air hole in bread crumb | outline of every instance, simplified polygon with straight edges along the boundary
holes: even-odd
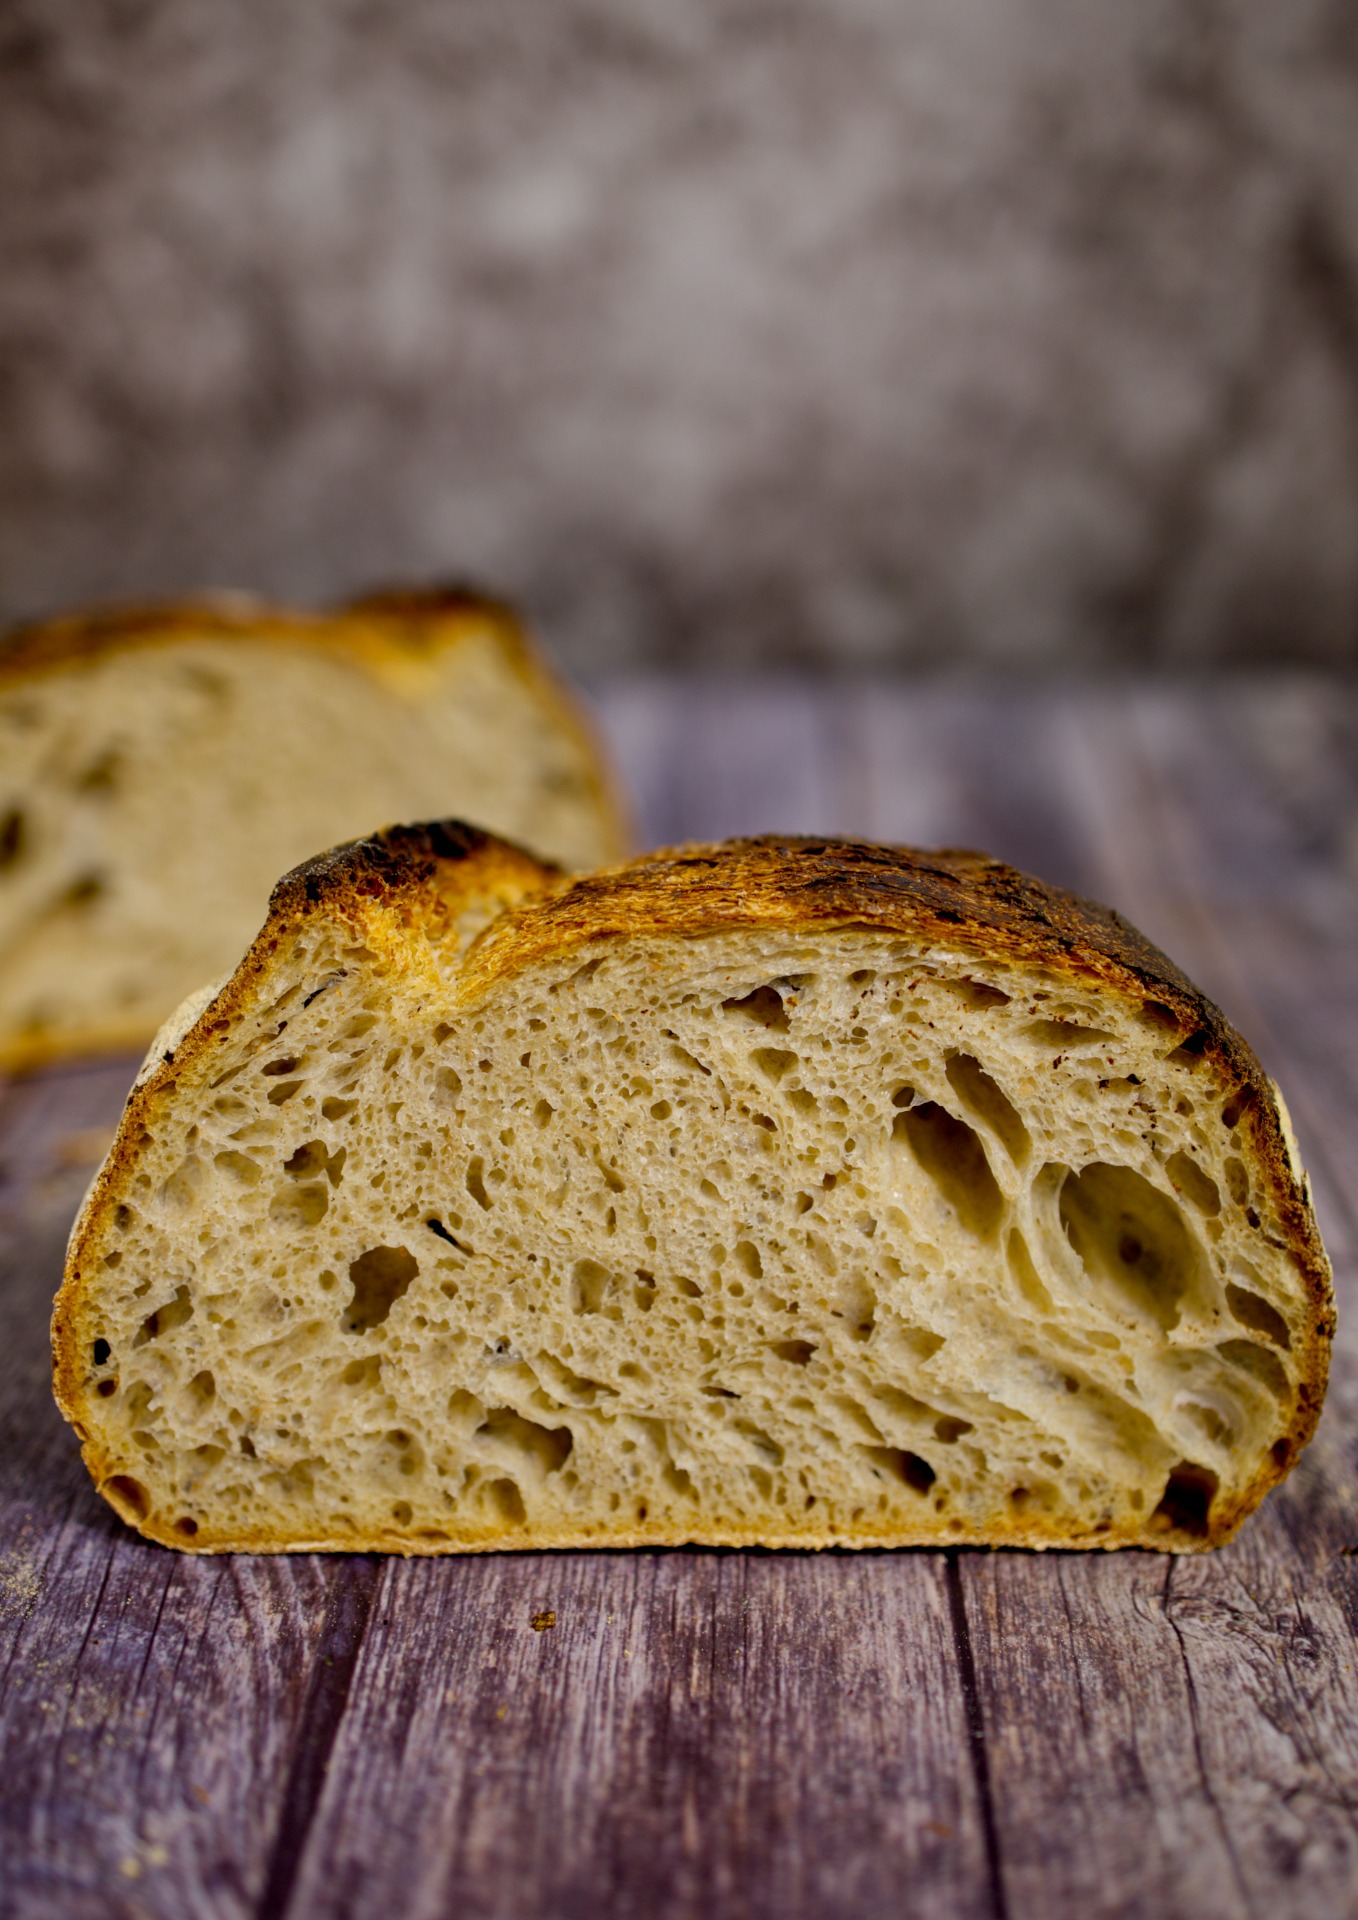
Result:
[[[348,1149],[340,1147],[332,1154],[322,1140],[312,1140],[298,1147],[284,1162],[284,1170],[292,1179],[300,1181],[314,1178],[323,1174],[329,1179],[331,1186],[336,1187],[340,1184]]]
[[[378,1246],[360,1255],[349,1264],[349,1276],[354,1292],[344,1323],[348,1332],[366,1332],[383,1323],[419,1272],[419,1264],[405,1247]]]
[[[346,1118],[357,1109],[358,1101],[330,1096],[323,1100],[321,1106],[322,1117],[326,1120],[332,1122]]]
[[[275,1195],[270,1206],[270,1219],[287,1229],[304,1230],[316,1226],[324,1218],[329,1206],[329,1193],[324,1183],[317,1182],[280,1189]]]
[[[945,1444],[953,1444],[964,1435],[974,1430],[974,1424],[960,1417],[944,1415],[935,1420],[933,1430],[936,1437]]]
[[[469,1162],[464,1183],[467,1191],[483,1210],[490,1210],[493,1202],[486,1190],[484,1179],[484,1163],[480,1156],[473,1156]]]
[[[101,1490],[122,1516],[135,1522],[146,1519],[151,1511],[151,1501],[149,1493],[144,1485],[131,1476],[118,1475],[104,1482]]]
[[[572,1274],[572,1309],[579,1314],[605,1314],[612,1319],[620,1316],[615,1297],[620,1289],[620,1281],[606,1268],[588,1258],[575,1262]]]
[[[1166,1163],[1166,1171],[1178,1192],[1182,1193],[1203,1215],[1216,1216],[1221,1212],[1221,1199],[1220,1192],[1215,1182],[1188,1153],[1181,1151],[1171,1156]]]
[[[270,1105],[280,1106],[290,1100],[304,1083],[300,1078],[281,1082],[270,1090],[267,1097]]]
[[[1116,1037],[1108,1031],[1084,1026],[1069,1020],[1030,1020],[1022,1030],[1025,1037],[1044,1050],[1054,1048],[1064,1052],[1113,1042]]]
[[[1182,1300],[1194,1282],[1199,1261],[1198,1247],[1178,1206],[1132,1168],[1095,1161],[1077,1173],[1067,1175],[1060,1190],[1059,1213],[1067,1237],[1091,1277],[1106,1284],[1122,1302],[1169,1332],[1179,1323]]]
[[[23,856],[26,837],[26,818],[20,809],[10,809],[0,823],[0,871],[13,865]]]
[[[96,872],[90,872],[76,879],[67,890],[62,904],[71,907],[82,907],[91,904],[105,892],[106,882],[103,876]]]
[[[1224,1166],[1227,1188],[1233,1202],[1242,1208],[1250,1198],[1250,1184],[1247,1172],[1241,1161],[1233,1155],[1226,1159]]]
[[[106,1377],[98,1382],[96,1389],[97,1394],[101,1397],[107,1398],[111,1397],[116,1393],[118,1384],[117,1379],[112,1377]]]
[[[111,1347],[109,1342],[101,1337],[94,1341],[92,1350],[94,1366],[102,1366],[107,1363],[111,1355]]]
[[[1181,1461],[1170,1473],[1163,1496],[1151,1517],[1163,1527],[1171,1528],[1197,1538],[1205,1538],[1209,1530],[1211,1506],[1219,1485],[1218,1476],[1210,1469],[1189,1461]]]
[[[173,1299],[148,1314],[132,1342],[134,1348],[139,1347],[186,1322],[193,1314],[194,1308],[186,1282],[179,1286]]]
[[[1008,1268],[1023,1298],[1040,1313],[1047,1315],[1053,1311],[1053,1303],[1051,1295],[1038,1273],[1023,1235],[1017,1227],[1010,1230],[1006,1243]]]
[[[927,1493],[937,1478],[935,1471],[922,1457],[908,1450],[884,1446],[875,1446],[862,1449],[875,1468],[887,1474],[919,1494]]]
[[[1261,1296],[1231,1281],[1226,1287],[1227,1306],[1233,1318],[1239,1323],[1261,1334],[1275,1345],[1285,1350],[1290,1350],[1291,1342],[1290,1331],[1282,1314]]]
[[[945,985],[967,1004],[979,1010],[1010,1004],[1011,996],[1000,989],[985,983],[964,978],[955,982],[939,982]]]
[[[239,1151],[228,1149],[214,1155],[214,1166],[221,1172],[228,1175],[241,1185],[250,1186],[257,1184],[261,1177],[261,1167],[250,1155]]]
[[[439,1238],[466,1256],[472,1256],[474,1251],[451,1233],[437,1217],[429,1217],[424,1224]]]
[[[512,1408],[500,1407],[488,1410],[485,1419],[476,1429],[476,1440],[526,1456],[544,1475],[559,1472],[573,1449],[573,1435],[568,1427],[550,1428],[525,1417]]]
[[[790,1339],[771,1344],[771,1351],[779,1358],[792,1365],[807,1366],[817,1350],[816,1344],[802,1339]]]
[[[970,1127],[934,1102],[924,1102],[900,1112],[892,1126],[892,1137],[897,1146],[907,1147],[922,1170],[928,1175],[963,1227],[981,1239],[991,1237],[998,1228],[1005,1204],[979,1137]]]
[[[1165,1056],[1168,1063],[1190,1066],[1195,1065],[1204,1053],[1209,1037],[1205,1030],[1200,1029],[1187,1037]]]
[[[1244,1372],[1257,1381],[1276,1398],[1285,1402],[1290,1399],[1291,1389],[1286,1369],[1273,1351],[1252,1341],[1234,1339],[1220,1344],[1216,1350],[1228,1363]]]
[[[210,1369],[201,1369],[189,1380],[187,1391],[200,1410],[212,1402],[216,1394],[215,1376]]]
[[[486,1483],[484,1490],[485,1495],[502,1521],[507,1524],[521,1526],[526,1523],[526,1510],[520,1489],[511,1478],[501,1477]]]
[[[948,1059],[945,1070],[949,1081],[971,1113],[995,1134],[1016,1166],[1024,1165],[1030,1149],[1030,1135],[1020,1116],[1000,1086],[972,1055],[958,1052]]]
[[[192,1517],[182,1517],[175,1522],[175,1531],[187,1538],[195,1537],[199,1530],[198,1523]]]
[[[771,986],[763,985],[742,997],[723,1000],[723,1010],[741,1015],[760,1027],[773,1031],[787,1032],[790,1025],[782,996]]]

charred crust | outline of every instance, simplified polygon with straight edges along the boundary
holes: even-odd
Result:
[[[455,818],[388,827],[369,837],[332,848],[297,867],[276,884],[271,900],[270,921],[285,920],[329,903],[421,893],[448,868],[481,858],[498,865],[505,856],[540,876],[538,884],[548,885],[560,871],[527,851]]]

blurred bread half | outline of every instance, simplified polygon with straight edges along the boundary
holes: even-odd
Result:
[[[457,813],[568,868],[594,867],[624,851],[625,829],[615,792],[587,723],[508,608],[468,591],[451,589],[377,594],[331,614],[279,609],[240,595],[76,615],[17,631],[0,644],[0,1069],[19,1070],[57,1057],[141,1048],[188,991],[232,967],[262,921],[274,879],[313,850],[402,818]]]

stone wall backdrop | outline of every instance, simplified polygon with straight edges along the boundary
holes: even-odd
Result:
[[[0,11],[0,615],[219,582],[313,600],[393,578],[473,574],[525,599],[567,663],[1162,665],[1358,659],[1358,8],[1349,0],[1242,6],[1207,0],[197,0],[6,0]]]

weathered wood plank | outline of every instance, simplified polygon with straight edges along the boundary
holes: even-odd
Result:
[[[405,1920],[506,1915],[777,1916],[981,1915],[995,1910],[941,1556],[784,1556],[681,1552],[488,1558],[457,1563],[393,1565],[387,1569],[288,1912],[385,1916],[397,1884]],[[550,1607],[556,1625],[536,1632],[531,1621]]]

